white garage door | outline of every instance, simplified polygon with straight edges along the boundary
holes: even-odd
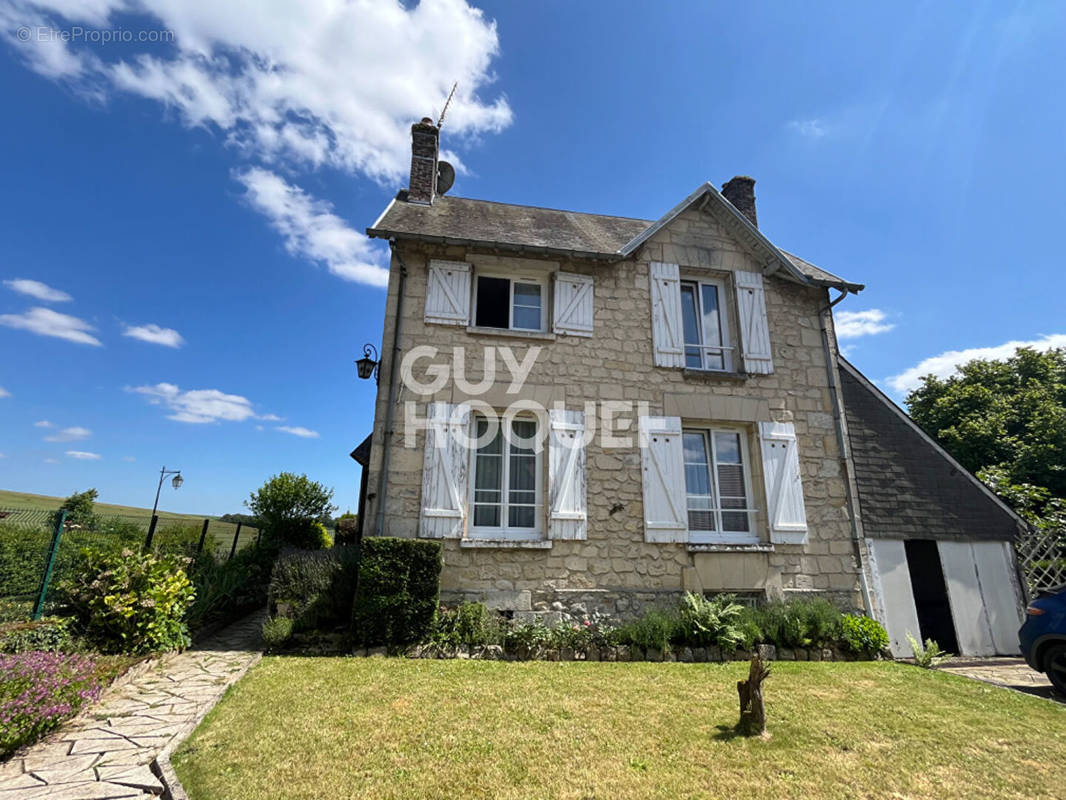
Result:
[[[1012,562],[1010,546],[1007,542],[957,542],[941,541],[938,545],[960,649],[963,654],[977,656],[1018,654],[1019,648],[1017,632],[1022,620],[1022,597]]]
[[[907,632],[919,639],[919,627],[903,540],[871,540],[867,539],[867,547],[871,557],[875,596],[882,611],[882,621],[890,640],[890,649],[894,657],[911,657],[913,653],[906,637]]]

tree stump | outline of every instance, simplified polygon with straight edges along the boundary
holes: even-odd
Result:
[[[762,692],[762,683],[770,675],[770,668],[757,653],[751,659],[748,680],[737,681],[740,709],[740,719],[737,725],[737,732],[745,736],[766,736],[766,722],[765,709]]]

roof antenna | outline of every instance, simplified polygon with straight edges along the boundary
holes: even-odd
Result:
[[[437,123],[438,130],[441,127],[443,122],[449,105],[452,100],[458,85],[458,81],[455,81],[446,101]]]

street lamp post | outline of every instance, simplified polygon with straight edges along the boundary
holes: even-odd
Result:
[[[162,483],[167,475],[173,475],[172,486],[176,490],[182,485],[183,479],[179,470],[167,470],[164,464],[161,470],[160,477],[151,517],[155,517],[158,505]]]

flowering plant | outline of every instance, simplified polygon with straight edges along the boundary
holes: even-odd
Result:
[[[0,656],[0,758],[7,756],[23,745],[36,740],[76,713],[84,704],[96,700],[101,690],[101,680],[96,660],[92,656],[36,651]]]

